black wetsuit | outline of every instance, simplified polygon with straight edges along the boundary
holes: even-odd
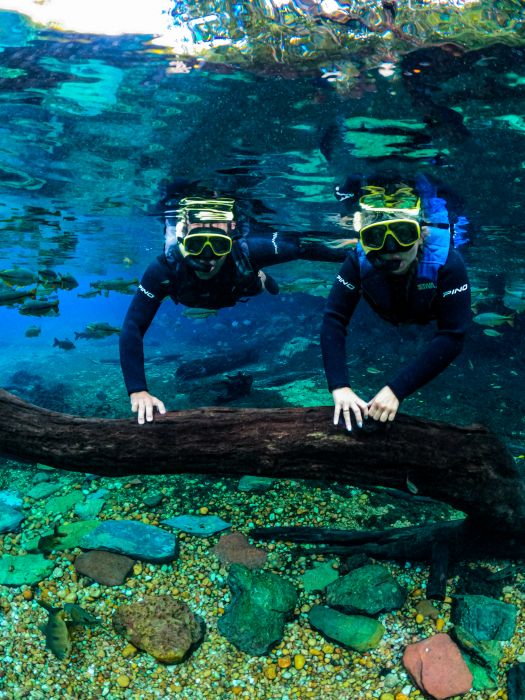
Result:
[[[346,364],[345,342],[348,324],[362,295],[377,314],[394,325],[405,323],[427,324],[433,320],[437,321],[437,330],[431,341],[421,354],[401,369],[395,377],[386,382],[400,402],[431,380],[446,368],[462,350],[464,337],[471,318],[470,293],[466,268],[461,257],[455,250],[451,249],[444,265],[440,266],[435,284],[421,283],[414,270],[406,275],[388,275],[377,270],[369,271],[364,281],[357,251],[352,251],[347,257],[333,286],[326,305],[321,334],[322,353],[329,390],[350,386]]]
[[[238,302],[260,293],[264,289],[257,272],[265,267],[302,258],[320,261],[341,262],[347,254],[343,251],[331,249],[323,244],[301,240],[298,234],[266,232],[252,226],[256,234],[244,236],[241,242],[234,242],[234,248],[217,274],[209,280],[199,279],[190,265],[180,256],[171,264],[162,253],[147,268],[126,315],[120,337],[120,361],[128,394],[147,390],[144,366],[143,338],[164,299],[170,296],[174,302],[195,308],[215,309],[233,306]]]

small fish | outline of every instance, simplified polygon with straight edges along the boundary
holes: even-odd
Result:
[[[93,297],[101,295],[102,291],[98,289],[96,289],[83,293],[78,293],[77,296],[81,298],[93,298]]]
[[[26,286],[34,283],[38,281],[38,275],[30,270],[20,267],[15,267],[13,268],[0,270],[0,278],[5,282],[11,286]]]
[[[122,278],[117,278],[110,280],[100,280],[90,283],[90,287],[97,290],[109,292],[110,291],[114,291],[126,293],[130,293],[130,287],[138,285],[138,279],[126,280]]]
[[[407,474],[406,480],[406,484],[408,491],[414,495],[418,494],[418,488],[409,478]]]
[[[41,600],[37,600],[38,604],[48,612],[49,616],[46,624],[40,627],[46,639],[46,646],[58,659],[63,660],[69,657],[71,650],[71,640],[68,626],[64,618],[65,614],[64,610],[56,608]]]
[[[79,286],[78,282],[72,275],[68,273],[59,274],[58,279],[58,288],[69,291]]]
[[[23,304],[18,309],[21,314],[28,315],[35,315],[39,316],[46,315],[54,315],[58,314],[59,299],[55,297],[49,297],[42,299],[25,299]]]
[[[113,326],[106,322],[91,322],[86,327],[87,330],[97,332],[104,333],[108,335],[114,334],[118,334],[121,332],[121,328]]]
[[[207,318],[211,316],[216,316],[218,312],[214,309],[192,308],[186,308],[181,314],[187,318],[194,319],[203,319]]]
[[[76,346],[75,346],[73,342],[68,339],[60,340],[56,338],[54,338],[53,347],[59,347],[59,348],[67,351],[70,350],[75,349]]]
[[[75,340],[82,339],[99,339],[107,337],[113,334],[118,334],[122,331],[120,327],[112,326],[108,323],[104,322],[94,322],[87,325],[84,331],[80,332],[74,332],[75,336]]]
[[[492,312],[486,312],[476,315],[473,319],[473,321],[478,324],[492,327],[501,325],[507,323],[512,326],[514,323],[514,315],[503,315],[498,313]]]
[[[133,263],[133,261],[132,259],[128,257],[124,257],[122,261],[123,263],[126,267],[130,267]]]
[[[41,331],[41,327],[33,325],[33,326],[28,327],[25,332],[25,336],[28,337],[36,337],[40,335]]]
[[[36,550],[42,553],[50,553],[55,549],[59,548],[61,543],[61,539],[68,535],[59,531],[60,525],[57,523],[55,523],[53,533],[40,537],[37,545]]]
[[[374,374],[379,374],[380,372],[380,370],[374,367],[367,367],[366,370],[367,373]]]
[[[17,289],[13,289],[8,286],[10,285],[4,285],[0,290],[0,304],[10,304],[18,300],[24,299],[28,297],[35,297],[36,293],[36,288]]]
[[[89,627],[92,627],[101,624],[101,620],[82,608],[80,605],[72,603],[64,603],[64,610],[71,619],[72,623]]]
[[[493,328],[485,328],[483,331],[484,334],[490,337],[501,337],[503,334]]]

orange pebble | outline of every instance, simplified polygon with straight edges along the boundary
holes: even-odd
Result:
[[[278,666],[283,669],[286,668],[290,667],[291,663],[291,659],[290,656],[283,656],[278,658]]]
[[[25,589],[22,594],[24,599],[27,600],[32,600],[33,596],[33,593],[31,589]]]

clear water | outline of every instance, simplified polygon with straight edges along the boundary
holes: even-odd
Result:
[[[18,266],[37,274],[45,269],[75,277],[78,287],[57,290],[59,314],[36,316],[22,314],[20,302],[0,304],[0,385],[39,405],[83,416],[128,417],[129,404],[118,366],[118,335],[99,340],[74,339],[91,322],[121,326],[131,295],[115,291],[85,298],[93,282],[139,278],[150,260],[162,251],[163,233],[158,206],[163,182],[178,177],[228,190],[234,185],[243,198],[261,200],[269,210],[261,218],[286,231],[315,231],[329,239],[346,235],[333,189],[350,173],[395,168],[407,177],[422,170],[445,182],[461,202],[461,214],[468,219],[468,242],[461,250],[476,288],[474,313],[494,312],[513,316],[489,335],[486,327],[473,323],[464,352],[447,371],[404,403],[403,411],[462,424],[483,422],[498,433],[517,457],[525,450],[524,397],[525,232],[523,224],[525,145],[525,65],[523,48],[496,45],[464,53],[439,46],[412,52],[399,61],[392,76],[382,74],[378,61],[362,65],[349,82],[343,61],[303,70],[282,64],[255,67],[177,59],[167,50],[155,50],[142,36],[92,37],[34,28],[17,14],[0,12],[0,271]],[[279,297],[261,296],[205,319],[190,319],[169,301],[163,305],[145,339],[149,388],[173,410],[216,403],[216,377],[200,384],[175,382],[178,362],[250,345],[259,348],[259,361],[245,369],[254,375],[253,393],[233,406],[329,405],[318,345],[318,332],[324,300],[336,272],[334,265],[294,262],[271,270],[283,289]],[[364,397],[382,387],[381,378],[420,349],[429,333],[420,329],[392,329],[361,307],[353,320],[349,356],[354,383]],[[296,382],[272,387],[272,375],[295,371],[304,373]],[[329,132],[334,136],[329,161],[319,148]],[[75,349],[65,350],[53,345],[55,339],[74,341]],[[34,338],[25,334],[32,325],[41,329]]]
[[[84,415],[128,415],[127,398],[119,376],[116,335],[103,340],[79,340],[70,352],[53,346],[54,338],[72,340],[88,323],[103,321],[119,326],[131,297],[117,292],[83,299],[92,282],[117,278],[135,279],[162,247],[162,221],[156,216],[163,182],[178,177],[216,186],[236,187],[242,197],[260,199],[272,211],[263,217],[282,229],[320,231],[333,238],[345,235],[333,189],[348,173],[393,167],[408,175],[421,170],[440,178],[463,200],[460,212],[470,220],[470,244],[462,248],[477,294],[475,312],[513,313],[513,325],[497,326],[498,336],[486,336],[483,327],[474,324],[464,353],[447,372],[404,404],[405,410],[460,422],[485,421],[513,443],[523,441],[523,400],[516,377],[523,371],[524,236],[522,226],[524,143],[524,97],[523,50],[498,46],[458,56],[439,48],[408,54],[390,77],[383,77],[376,67],[360,73],[349,96],[317,71],[238,69],[228,65],[177,61],[166,51],[156,52],[139,37],[79,39],[78,35],[34,30],[16,14],[2,13],[4,45],[0,75],[1,145],[0,270],[20,266],[36,273],[44,269],[73,275],[80,285],[71,291],[58,289],[59,315],[35,317],[19,314],[20,303],[0,306],[1,337],[0,382],[29,399],[58,409],[55,384],[62,385],[63,409]],[[166,302],[145,339],[151,387],[172,409],[213,402],[213,393],[192,395],[172,382],[177,363],[157,366],[154,359],[174,352],[182,360],[251,341],[264,349],[259,372],[273,372],[272,363],[288,364],[279,352],[295,335],[316,342],[323,297],[335,273],[334,266],[304,263],[279,266],[272,271],[286,291],[277,298],[261,297],[204,320],[186,319],[181,308]],[[353,324],[351,358],[355,363],[355,381],[365,396],[379,386],[366,367],[388,370],[399,363],[398,354],[417,352],[417,344],[362,311]],[[252,404],[329,403],[316,350],[296,358],[313,379],[307,396],[258,395],[255,381]],[[39,376],[40,395],[25,391],[12,377],[20,369]],[[335,133],[330,163],[319,152],[324,134]],[[519,293],[518,310],[506,308],[505,287]],[[24,332],[32,325],[41,326],[40,336],[27,338]],[[452,125],[450,109],[462,116],[463,126]]]

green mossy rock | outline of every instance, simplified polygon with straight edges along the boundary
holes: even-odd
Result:
[[[357,651],[363,652],[376,647],[381,640],[385,632],[385,627],[375,619],[360,615],[347,615],[325,606],[314,605],[309,613],[310,624],[328,638],[342,645]]]

